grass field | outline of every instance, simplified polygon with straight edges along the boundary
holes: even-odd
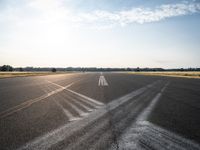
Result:
[[[135,74],[144,75],[161,76],[166,76],[177,77],[194,78],[199,78],[200,80],[200,71],[196,72],[175,72],[171,71],[173,72],[130,72],[128,73]],[[0,72],[0,78],[18,77],[33,76],[37,76],[50,75],[59,74],[72,73],[70,72],[55,72],[57,73],[49,72]]]
[[[5,78],[14,77],[18,77],[33,76],[39,76],[48,75],[59,74],[70,73],[68,72],[55,72],[57,73],[49,72],[0,72],[0,78]]]
[[[173,72],[131,72],[129,73],[136,74],[146,75],[161,76],[165,76],[178,77],[193,78],[199,78],[200,80],[200,71],[196,72],[191,71],[189,72],[190,71],[184,72],[175,72],[171,71]]]

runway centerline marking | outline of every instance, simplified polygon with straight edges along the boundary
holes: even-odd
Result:
[[[15,113],[26,108],[31,106],[33,104],[40,101],[45,99],[51,96],[64,90],[71,86],[74,83],[71,83],[64,87],[61,87],[55,90],[45,94],[37,98],[31,99],[27,101],[15,106],[8,109],[2,112],[0,112],[0,118],[3,118],[13,114],[14,113]]]
[[[108,86],[108,84],[103,74],[102,75],[102,71],[101,74],[99,78],[98,86]]]

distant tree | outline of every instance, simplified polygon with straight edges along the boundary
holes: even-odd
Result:
[[[55,72],[57,71],[56,68],[51,68],[53,69],[50,71]]]
[[[1,71],[7,71],[7,69],[6,65],[4,65],[1,67]]]
[[[126,68],[126,71],[132,71],[132,69],[130,68]]]
[[[9,65],[4,65],[1,67],[1,71],[13,71],[13,67]]]
[[[25,71],[23,69],[23,68],[20,67],[19,70],[21,72]]]
[[[8,66],[8,71],[13,71],[15,69],[11,66]]]
[[[136,71],[138,71],[139,73],[140,69],[139,66],[138,68],[137,66]]]

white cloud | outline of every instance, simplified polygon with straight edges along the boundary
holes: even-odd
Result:
[[[92,25],[89,27],[109,28],[114,25],[121,25],[123,26],[128,24],[137,23],[141,24],[163,20],[172,17],[181,16],[200,12],[200,4],[194,1],[190,2],[182,2],[177,4],[173,4],[163,5],[153,8],[149,8],[139,7],[128,10],[114,11],[115,12],[104,10],[98,10],[90,12],[82,12],[72,9],[65,5],[63,0],[31,0],[29,1],[25,1],[25,5],[16,7],[16,8],[11,6],[5,11],[0,13],[0,21],[5,23],[10,21],[14,21],[16,25],[20,24],[24,24],[32,22],[34,23],[54,23],[59,24],[59,22],[62,24],[69,24],[72,26],[88,25]],[[27,11],[31,11],[28,14]]]
[[[102,10],[89,13],[78,14],[82,21],[84,21],[90,23],[100,22],[105,23],[103,22],[118,24],[124,25],[133,23],[137,23],[141,24],[150,22],[154,22],[162,20],[168,18],[173,17],[186,15],[200,12],[200,3],[194,3],[182,2],[184,3],[174,4],[162,5],[153,9],[149,8],[141,8],[143,7],[137,8],[133,8],[129,10],[124,10],[116,12],[111,12]]]

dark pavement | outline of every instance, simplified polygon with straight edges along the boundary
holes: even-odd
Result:
[[[79,150],[87,149],[96,150],[113,149],[195,149],[200,149],[200,116],[200,79],[194,79],[136,75],[125,73],[75,73],[71,74],[54,75],[33,77],[21,77],[0,79],[0,150],[27,149],[69,149]],[[103,76],[106,81],[99,84],[100,76]],[[105,82],[109,83],[106,86]]]

